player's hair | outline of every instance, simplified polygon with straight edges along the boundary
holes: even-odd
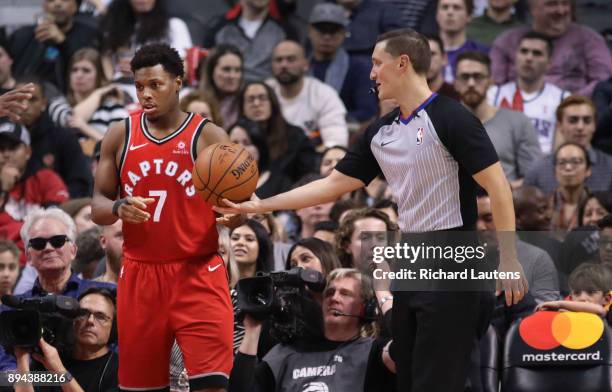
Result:
[[[456,74],[459,65],[461,61],[468,60],[474,61],[485,65],[489,74],[491,73],[491,61],[490,57],[486,54],[478,51],[467,51],[460,54],[457,58],[456,62],[457,68],[456,66],[455,72]]]
[[[14,256],[17,261],[18,261],[20,255],[20,251],[16,244],[12,241],[7,239],[0,239],[0,254],[8,251],[9,252]]]
[[[244,109],[245,101],[245,95],[248,88],[255,85],[261,86],[265,89],[271,108],[270,117],[259,125],[266,140],[269,150],[270,160],[274,161],[282,156],[287,152],[289,145],[288,127],[289,127],[282,113],[281,106],[273,89],[265,83],[260,81],[253,81],[245,83],[238,96],[238,106],[240,114],[246,118],[246,114]]]
[[[32,226],[41,219],[53,219],[63,224],[66,228],[66,235],[73,244],[76,240],[76,225],[73,219],[64,211],[56,207],[52,207],[47,209],[35,209],[25,217],[23,225],[20,230],[20,234],[26,247],[30,238],[29,232]]]
[[[210,107],[211,113],[212,118],[208,119],[218,126],[223,127],[223,119],[220,113],[220,106],[218,100],[211,93],[206,91],[197,90],[189,93],[183,97],[180,101],[180,107],[182,111],[187,112],[190,104],[194,102],[205,102]]]
[[[272,243],[268,234],[262,224],[252,219],[247,219],[244,224],[231,230],[230,235],[231,240],[231,235],[238,227],[247,226],[254,232],[258,245],[259,250],[256,261],[256,272],[268,272],[272,270],[273,260],[273,252]]]
[[[323,276],[325,277],[336,269],[341,267],[340,262],[331,244],[317,238],[312,237],[310,238],[305,238],[298,241],[291,247],[287,255],[286,262],[286,269],[291,269],[291,258],[294,251],[299,246],[309,249],[320,261],[323,272]]]
[[[558,123],[562,122],[565,109],[568,107],[578,105],[587,105],[591,107],[593,111],[593,117],[597,118],[596,117],[597,113],[596,112],[596,106],[590,98],[584,96],[578,95],[571,95],[564,99],[559,105],[556,110],[556,118]]]
[[[439,35],[435,34],[431,34],[426,36],[428,40],[428,41],[432,41],[436,42],[439,47],[441,53],[444,54],[444,44],[442,40]]]
[[[585,158],[586,167],[589,169],[592,163],[589,156],[588,152],[585,147],[579,144],[572,142],[564,142],[557,148],[554,154],[554,163],[556,166],[557,160],[557,156],[561,149],[565,148],[567,146],[574,146],[578,148],[582,151]]]
[[[212,91],[217,98],[223,94],[216,85],[213,76],[214,71],[220,59],[227,54],[232,54],[237,56],[240,60],[242,70],[244,67],[244,58],[239,48],[230,44],[219,44],[211,51],[206,59],[203,69],[200,73],[200,89],[212,89]]]
[[[356,221],[368,218],[373,218],[378,219],[385,223],[387,232],[395,232],[399,229],[397,225],[391,221],[388,215],[383,212],[373,208],[369,207],[350,211],[341,223],[335,237],[336,252],[343,267],[354,267],[353,256],[345,249],[350,245],[352,236],[354,234]]]
[[[135,72],[142,68],[151,67],[161,64],[164,70],[174,76],[182,78],[184,77],[184,71],[183,62],[178,52],[173,48],[166,44],[160,43],[156,43],[143,46],[137,51],[130,63],[131,69],[134,74]]]
[[[608,213],[612,212],[612,192],[608,191],[600,191],[596,192],[592,192],[579,206],[578,211],[578,220],[579,226],[583,226],[584,215],[585,211],[586,205],[590,200],[595,199]]]
[[[574,269],[569,276],[568,281],[569,288],[573,291],[602,291],[606,293],[612,289],[612,274],[608,268],[606,268],[600,264],[590,263],[583,263]]]
[[[534,31],[529,31],[522,36],[519,42],[519,44],[523,42],[521,41],[528,40],[539,40],[545,42],[548,51],[547,55],[549,58],[552,57],[554,46],[552,40],[547,36],[541,33]]]
[[[429,69],[431,60],[431,52],[427,38],[423,35],[410,28],[403,28],[390,31],[379,35],[376,42],[378,43],[386,41],[385,50],[394,57],[402,55],[408,55],[413,68],[416,73],[421,75],[425,75]]]

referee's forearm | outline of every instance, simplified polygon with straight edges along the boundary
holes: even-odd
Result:
[[[330,176],[314,181],[305,185],[287,192],[260,201],[261,209],[266,211],[298,209],[330,202],[337,200],[344,193],[350,192],[363,186],[359,180],[344,175],[334,171]]]

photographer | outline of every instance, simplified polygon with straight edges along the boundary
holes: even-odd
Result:
[[[32,358],[44,365],[44,369],[30,369],[30,354],[22,348],[15,347],[15,353],[17,360],[17,371],[22,374],[27,373],[31,370],[44,370],[64,374],[67,382],[60,387],[38,387],[34,388],[30,385],[15,385],[15,392],[44,391],[63,391],[67,392],[90,391],[105,391],[118,390],[118,356],[108,348],[108,344],[115,340],[116,330],[115,322],[116,308],[115,292],[109,289],[93,287],[84,292],[79,298],[80,311],[74,322],[75,344],[72,353],[69,358],[61,358],[56,349],[41,338],[39,346],[43,354],[31,353]]]
[[[388,339],[376,339],[362,336],[362,332],[368,321],[373,320],[372,310],[374,290],[370,279],[356,270],[341,268],[333,271],[329,274],[323,300],[324,336],[313,341],[296,340],[289,344],[277,344],[258,364],[256,354],[262,323],[247,315],[244,321],[246,334],[235,358],[234,365],[230,378],[229,392],[280,390],[280,386],[287,391],[319,390],[342,391],[383,390],[387,391],[394,390],[393,364],[387,352]]]
[[[77,249],[75,244],[76,236],[76,225],[70,216],[61,210],[56,208],[44,210],[35,210],[27,216],[21,229],[21,237],[26,245],[26,258],[36,271],[38,275],[31,289],[18,297],[24,298],[43,297],[49,294],[54,294],[77,298],[88,289],[93,286],[111,288],[115,288],[113,284],[83,280],[71,271],[71,263],[74,259]],[[0,370],[15,369],[14,356],[8,355],[0,346]],[[0,311],[6,311],[8,307],[2,306]]]

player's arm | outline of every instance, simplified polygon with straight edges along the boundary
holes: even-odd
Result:
[[[111,225],[119,218],[129,223],[140,223],[149,219],[150,215],[146,210],[148,204],[152,203],[155,199],[138,197],[129,197],[125,199],[117,200],[120,184],[119,173],[116,161],[117,154],[122,146],[126,134],[125,122],[115,122],[110,127],[102,142],[99,162],[96,173],[92,204],[92,219],[96,224],[103,225]],[[113,214],[113,208],[117,202],[119,204],[115,207],[117,214]]]
[[[348,176],[334,169],[331,174],[323,179],[317,180],[300,187],[263,200],[253,200],[237,204],[224,199],[224,201],[228,207],[212,207],[217,211],[223,213],[260,213],[278,210],[287,210],[298,209],[334,201],[344,194],[360,188],[365,185],[361,180]]]
[[[222,128],[218,126],[211,122],[207,122],[203,129],[197,142],[197,146],[196,146],[198,154],[207,147],[213,144],[218,143],[223,143],[227,144],[231,143],[227,132]]]
[[[515,218],[512,195],[510,186],[504,174],[501,164],[497,162],[480,171],[473,176],[474,180],[483,188],[486,190],[491,201],[491,206],[493,217],[497,232],[500,254],[500,260],[499,271],[518,272],[522,278],[518,279],[506,279],[497,282],[504,287],[498,287],[498,290],[503,288],[505,292],[507,305],[519,303],[528,290],[528,284],[522,267],[517,259],[515,241]]]

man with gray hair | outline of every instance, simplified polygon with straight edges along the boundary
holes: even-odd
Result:
[[[17,296],[25,298],[40,297],[52,294],[67,296],[77,298],[90,287],[96,286],[114,289],[114,284],[83,280],[71,271],[71,263],[76,255],[77,247],[75,243],[76,237],[76,226],[72,218],[62,210],[54,208],[44,210],[40,209],[32,212],[27,216],[21,229],[21,236],[24,242],[27,261],[34,268],[38,275],[31,289]],[[0,348],[0,370],[15,369],[15,361],[12,356],[5,353]],[[5,306],[0,311],[8,310]]]

